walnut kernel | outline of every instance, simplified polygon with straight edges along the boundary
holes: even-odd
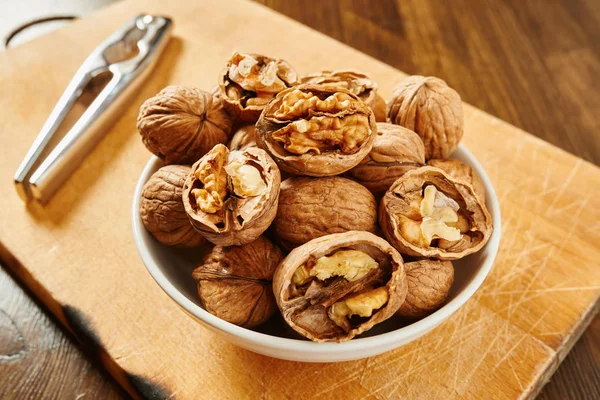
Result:
[[[341,327],[346,331],[350,330],[351,326],[348,318],[353,315],[357,315],[361,317],[371,317],[373,313],[381,308],[388,302],[389,298],[388,291],[382,287],[347,298],[332,305],[328,312],[330,319],[337,325]]]
[[[356,95],[372,109],[377,122],[386,122],[386,105],[385,101],[377,92],[378,86],[375,81],[366,74],[357,71],[349,70],[338,70],[336,71],[324,71],[317,73],[308,75],[302,78],[302,83],[308,83],[315,84],[337,88],[345,89]]]
[[[258,169],[254,166],[247,163],[247,156],[239,152],[230,152],[227,165],[225,170],[229,177],[232,190],[235,195],[239,197],[252,197],[261,195],[266,192],[267,186]]]
[[[256,125],[260,147],[268,151],[283,170],[296,174],[315,176],[328,176],[340,174],[358,164],[371,148],[377,130],[372,110],[355,95],[343,89],[307,84],[303,84],[279,93],[268,105]]]
[[[227,67],[221,72],[219,81],[220,93],[224,100],[224,104],[228,112],[239,122],[256,122],[266,104],[278,93],[298,83],[298,78],[296,72],[287,62],[256,54],[243,54],[235,52],[229,61]]]
[[[351,282],[363,278],[372,269],[378,266],[378,263],[368,255],[360,251],[354,250],[341,250],[329,256],[323,256],[318,259],[315,264],[309,269],[304,265],[298,268],[298,270],[294,273],[293,280],[295,284],[301,285],[307,281],[311,277],[315,277],[320,280],[323,281],[332,277],[338,276],[342,277]]]
[[[337,88],[345,89],[356,95],[367,104],[371,104],[375,97],[377,92],[377,84],[370,77],[363,73],[351,70],[338,70],[336,71],[324,71],[308,75],[302,78],[301,82],[315,84]]]
[[[299,90],[295,90],[285,95],[279,109],[274,112],[274,116],[281,120],[289,120],[298,119],[272,134],[273,139],[284,144],[284,149],[291,153],[300,155],[310,152],[320,154],[324,151],[332,151],[338,149],[343,153],[353,154],[363,142],[369,137],[370,133],[368,122],[368,116],[360,114],[350,115],[342,120],[336,117],[322,116],[308,118],[309,114],[326,112],[337,113],[348,107],[353,99],[347,94],[337,92],[323,100],[311,93],[305,93]]]
[[[224,199],[227,194],[227,174],[224,169],[224,165],[227,159],[226,154],[226,148],[223,146],[218,146],[206,157],[202,160],[194,174],[195,178],[200,182],[202,187],[192,189],[191,192],[199,209],[206,213],[212,214],[222,209],[224,203]]]

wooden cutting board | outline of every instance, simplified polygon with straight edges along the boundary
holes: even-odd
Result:
[[[360,361],[331,364],[307,364],[272,359],[234,347],[188,317],[166,296],[145,270],[132,240],[130,210],[135,183],[149,157],[134,127],[139,104],[168,84],[194,85],[210,91],[221,68],[233,50],[264,53],[288,60],[300,73],[350,67],[368,71],[379,82],[382,94],[387,97],[393,85],[403,77],[403,73],[258,5],[241,1],[142,1],[128,0],[36,41],[0,55],[1,118],[0,133],[0,257],[83,343],[91,348],[120,383],[135,397],[218,398],[480,398],[509,399],[533,397],[548,379],[597,310],[600,291],[600,169],[470,106],[465,107],[466,131],[464,142],[486,168],[499,196],[503,221],[502,243],[493,271],[473,298],[449,320],[416,342],[385,354]],[[80,63],[100,41],[134,15],[142,12],[171,15],[176,23],[175,34],[155,72],[117,124],[47,206],[24,206],[12,186],[12,176],[32,141]]]

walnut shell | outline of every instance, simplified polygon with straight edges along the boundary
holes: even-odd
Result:
[[[280,264],[275,272],[273,285],[276,301],[285,320],[295,331],[316,342],[335,341],[344,343],[394,315],[404,301],[407,291],[407,284],[402,257],[391,245],[381,238],[367,232],[350,231],[344,233],[328,235],[315,239],[293,250],[289,254]],[[357,250],[370,256],[377,262],[377,266],[360,279],[351,281],[339,276],[322,281],[316,277],[305,284],[297,285],[294,277],[298,269],[317,262],[321,257],[328,256],[342,250]],[[357,320],[349,319],[347,327],[343,328],[331,319],[330,313],[335,304],[361,294],[368,294],[371,290],[380,288],[387,294],[387,302],[380,308],[371,310],[371,316]]]
[[[379,209],[379,221],[382,231],[389,242],[403,254],[419,257],[447,260],[455,260],[478,251],[487,243],[493,230],[492,219],[483,202],[476,195],[471,185],[451,177],[441,170],[433,167],[425,166],[408,172],[396,181],[385,194],[381,201]],[[453,226],[444,222],[443,227],[450,230],[459,230],[458,240],[450,240],[434,236],[429,244],[423,242],[425,233],[423,229],[426,219],[422,214],[422,204],[424,197],[424,192],[427,186],[433,186],[443,199],[439,200],[456,207],[455,213],[458,217]],[[447,207],[440,207],[439,212]],[[435,222],[432,217],[428,222]]]
[[[176,86],[167,86],[155,96],[147,100],[142,104],[137,120],[137,128],[142,136],[142,140],[147,149],[160,158],[167,164],[190,164],[196,161],[215,145],[219,143],[226,143],[232,127],[232,120],[225,111],[221,102],[209,93],[195,88]]]
[[[377,204],[374,197],[366,188],[351,180],[340,177],[311,178],[307,177],[292,177],[281,183],[277,215],[273,223],[274,232],[281,246],[289,250],[305,243],[315,238],[334,233],[338,233],[355,230],[375,232],[377,228]]]
[[[444,159],[449,157],[458,145],[463,135],[463,111],[461,99],[457,92],[449,87],[443,80],[434,77],[410,76],[399,83],[394,89],[388,105],[388,117],[392,123],[403,126],[416,132],[424,142],[426,159],[439,158]]]
[[[257,54],[242,54],[235,52],[225,68],[221,72],[218,79],[220,93],[224,102],[224,106],[236,123],[253,123],[257,121],[266,105],[277,93],[298,83],[298,75],[291,65],[285,61]]]
[[[240,128],[236,131],[232,137],[228,147],[232,150],[243,150],[249,147],[258,147],[257,143],[256,130],[255,125],[245,125]]]
[[[263,236],[259,236],[255,241],[241,246],[215,246],[205,259],[203,264],[196,268],[193,272],[193,276],[198,282],[198,293],[204,308],[212,314],[224,320],[243,327],[252,328],[265,322],[273,315],[277,308],[272,289],[273,274],[283,255],[280,249]]]
[[[441,169],[449,175],[454,178],[465,181],[472,186],[476,194],[484,204],[486,196],[486,191],[483,183],[480,178],[470,166],[456,159],[449,159],[445,160],[435,159],[427,161],[427,165]]]
[[[381,122],[383,123],[388,122],[387,115],[387,105],[384,98],[381,95],[377,94],[374,102],[371,106],[375,116],[376,122]]]
[[[370,153],[355,167],[346,173],[348,175],[371,191],[377,198],[381,197],[394,182],[398,178],[411,169],[419,168],[425,164],[424,146],[420,138],[416,133],[398,125],[383,123],[377,123],[377,135]]]
[[[194,228],[212,243],[223,246],[242,245],[256,240],[269,226],[276,216],[280,182],[280,173],[276,165],[264,150],[257,148],[249,148],[239,151],[229,151],[226,146],[219,144],[193,165],[184,185],[183,196],[184,207]],[[240,166],[249,167],[254,172],[257,184],[260,184],[260,191],[252,192],[245,185],[252,181],[248,176],[238,175]],[[229,167],[236,168],[236,176],[227,171]]]
[[[452,263],[448,261],[424,259],[424,260],[417,261],[404,264],[407,277],[408,287],[408,292],[405,300],[396,314],[404,317],[415,318],[420,318],[425,316],[440,308],[444,303],[450,292],[454,279],[454,269]]]
[[[140,216],[144,225],[156,240],[165,245],[177,247],[196,247],[202,245],[205,241],[204,237],[194,230],[188,219],[182,200],[182,193],[185,180],[191,170],[190,166],[170,165],[161,168],[153,174],[143,187],[140,205]]]
[[[359,97],[364,102],[372,108],[377,122],[386,122],[386,104],[384,99],[377,94],[378,86],[374,80],[364,73],[352,70],[337,70],[335,71],[324,71],[308,75],[302,78],[301,83],[308,83],[346,89]]]
[[[340,174],[354,167],[369,153],[377,132],[375,120],[372,110],[355,95],[347,90],[309,84],[302,84],[279,93],[267,106],[256,125],[259,145],[269,153],[282,170],[298,175],[321,176],[331,176]]]

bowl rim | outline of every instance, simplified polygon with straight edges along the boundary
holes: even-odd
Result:
[[[464,154],[468,164],[472,167],[483,182],[487,193],[486,202],[490,204],[489,211],[492,217],[494,230],[488,242],[484,248],[490,253],[472,280],[458,295],[432,314],[409,325],[392,331],[364,338],[358,338],[342,343],[331,342],[319,343],[301,339],[284,338],[255,331],[232,324],[213,315],[190,300],[176,288],[161,270],[144,243],[142,232],[145,228],[139,215],[140,200],[143,186],[161,161],[153,155],[144,168],[136,185],[132,207],[132,225],[135,244],[146,269],[166,294],[187,312],[211,327],[227,334],[255,344],[276,350],[302,352],[311,354],[346,355],[350,352],[366,351],[371,349],[403,344],[410,338],[418,337],[432,329],[451,316],[473,296],[490,272],[497,255],[501,234],[500,206],[493,186],[484,169],[473,155],[462,143],[456,149]]]

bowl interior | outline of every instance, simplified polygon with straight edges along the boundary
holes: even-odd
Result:
[[[139,200],[143,184],[147,181],[152,174],[162,166],[159,158],[153,157],[144,170],[136,188],[133,207],[133,225],[136,244],[144,262],[149,271],[163,289],[188,312],[213,327],[235,335],[239,334],[260,339],[261,333],[273,337],[286,338],[309,345],[313,343],[302,338],[288,327],[280,316],[253,330],[260,336],[255,336],[247,329],[230,324],[211,315],[202,308],[196,289],[196,283],[192,276],[192,271],[201,261],[207,250],[203,248],[182,250],[170,248],[159,243],[144,229],[139,214]],[[409,321],[398,318],[391,318],[377,325],[369,331],[344,345],[349,345],[363,341],[372,336],[378,337],[396,335],[414,336],[415,333],[425,333],[448,317],[469,299],[481,284],[489,272],[497,252],[500,235],[500,221],[499,208],[495,193],[489,179],[477,161],[465,147],[461,145],[452,156],[471,166],[483,180],[487,193],[486,204],[494,221],[494,232],[490,240],[482,250],[477,253],[453,262],[455,269],[455,281],[446,304],[436,312],[425,318],[418,321]]]

